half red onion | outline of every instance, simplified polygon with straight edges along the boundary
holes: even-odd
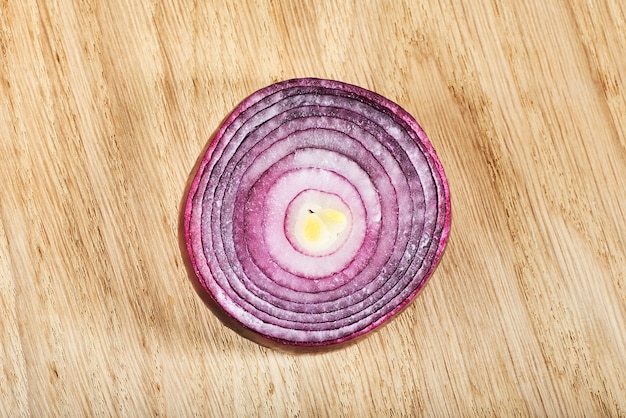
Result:
[[[437,265],[447,242],[451,220],[449,188],[443,169],[430,142],[418,123],[401,107],[376,93],[337,81],[307,78],[284,81],[261,89],[244,100],[223,123],[204,156],[190,188],[184,215],[185,238],[191,262],[201,285],[230,317],[247,329],[275,342],[303,346],[323,346],[354,339],[387,322],[415,297]]]

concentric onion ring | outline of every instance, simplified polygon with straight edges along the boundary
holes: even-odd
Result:
[[[277,342],[305,346],[328,345],[349,340],[366,333],[388,321],[415,297],[435,268],[447,242],[451,222],[449,189],[444,171],[427,136],[415,120],[398,105],[371,91],[337,81],[306,78],[284,81],[261,89],[244,100],[224,122],[207,150],[191,185],[184,215],[185,236],[192,264],[201,285],[230,317],[248,329]]]

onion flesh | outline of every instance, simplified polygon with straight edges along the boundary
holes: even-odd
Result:
[[[201,162],[190,187],[184,214],[185,237],[190,259],[199,282],[217,304],[237,323],[270,341],[301,346],[323,346],[351,340],[384,324],[414,299],[436,267],[448,240],[451,218],[449,188],[443,168],[427,136],[414,118],[398,105],[369,90],[337,81],[308,78],[282,81],[255,92],[236,107],[217,132]]]

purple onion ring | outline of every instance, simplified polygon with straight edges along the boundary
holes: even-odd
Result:
[[[386,323],[411,302],[432,274],[446,246],[451,224],[450,192],[444,170],[426,134],[412,116],[395,103],[369,90],[337,81],[305,78],[280,82],[257,91],[238,105],[217,131],[192,181],[184,212],[185,239],[191,263],[200,284],[225,313],[238,324],[268,340],[296,346],[325,346],[352,340]]]

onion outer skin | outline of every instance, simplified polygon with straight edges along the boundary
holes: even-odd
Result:
[[[444,170],[427,136],[415,119],[397,104],[371,91],[343,82],[311,78],[302,78],[279,82],[258,90],[240,103],[220,126],[202,159],[190,186],[184,211],[184,230],[187,249],[193,269],[199,283],[211,298],[230,318],[231,322],[242,329],[241,333],[259,337],[260,341],[300,347],[329,346],[353,340],[368,333],[389,321],[408,305],[422,289],[434,271],[446,246],[451,226],[450,190]],[[319,105],[321,111],[333,111],[337,106],[339,115],[350,113],[358,122],[359,114],[365,125],[371,122],[373,131],[380,132],[403,130],[402,137],[406,136],[414,141],[407,153],[422,152],[421,156],[414,157],[427,162],[433,184],[429,183],[428,188],[434,188],[434,198],[424,202],[424,225],[431,225],[434,232],[428,236],[417,236],[417,230],[423,231],[427,227],[416,225],[414,213],[405,215],[404,220],[411,218],[409,238],[405,244],[408,248],[412,239],[418,239],[419,249],[414,251],[414,259],[404,261],[412,270],[414,261],[421,264],[415,277],[396,277],[392,274],[381,284],[390,288],[381,296],[391,298],[379,308],[374,300],[362,310],[356,308],[369,299],[365,296],[350,306],[349,297],[329,287],[318,291],[306,289],[299,300],[299,290],[282,287],[266,277],[259,288],[255,285],[256,275],[247,276],[246,269],[258,269],[242,251],[242,236],[238,236],[239,245],[230,243],[230,234],[235,237],[256,221],[245,222],[235,215],[245,213],[244,209],[226,209],[227,214],[234,214],[232,230],[215,224],[213,218],[222,219],[221,200],[234,186],[216,180],[216,176],[233,175],[238,166],[229,159],[251,160],[255,154],[243,152],[237,155],[237,148],[230,157],[221,158],[240,128],[249,124],[265,110],[289,100],[298,101],[300,94],[303,99],[330,96],[332,101],[333,94],[338,94],[335,106]],[[280,110],[257,126],[252,126],[250,136],[254,136],[265,121],[271,123],[288,112],[301,110],[297,107]],[[376,109],[378,121],[368,120],[366,116],[347,107],[350,106]],[[425,166],[407,167],[410,157],[395,163],[403,173],[424,170]],[[424,185],[414,185],[415,181],[424,182],[419,175],[411,181],[399,179],[415,189],[424,190]],[[229,171],[214,171],[218,165],[230,163],[234,168]],[[417,251],[422,250],[421,246],[428,246],[424,258],[415,261]],[[241,193],[237,193],[231,204],[246,202]],[[417,197],[411,195],[410,200],[415,207],[421,207]],[[379,275],[368,280],[363,279],[366,287],[383,275]],[[212,200],[210,194],[221,190],[225,193]],[[347,278],[339,288],[349,288],[351,279]],[[406,211],[406,205],[396,203],[398,212]],[[383,209],[384,222],[389,225],[389,214]],[[399,187],[391,176],[388,181],[394,189]],[[400,198],[406,199],[406,189],[401,189]],[[394,284],[393,280],[408,284],[404,287]],[[386,204],[387,196],[378,196],[382,203]],[[279,123],[274,132],[289,123]],[[330,282],[331,274],[319,281]],[[315,116],[305,116],[301,119],[314,120]],[[398,268],[399,262],[391,265],[395,272]],[[298,318],[314,318],[300,323]],[[320,299],[307,305],[306,300]],[[304,286],[314,286],[310,283],[299,282]],[[260,142],[251,144],[252,151]],[[358,274],[368,270],[368,265],[361,270]],[[374,293],[383,287],[370,289]],[[329,306],[341,306],[333,311]],[[243,273],[244,279],[240,284],[239,278]],[[315,106],[308,103],[303,109]],[[336,104],[347,104],[344,109]],[[385,269],[390,266],[383,264],[380,268]],[[287,91],[290,95],[280,98]],[[238,145],[245,144],[245,137]],[[222,262],[215,261],[213,254]],[[377,162],[373,159],[371,169]],[[404,289],[411,289],[404,295]]]

